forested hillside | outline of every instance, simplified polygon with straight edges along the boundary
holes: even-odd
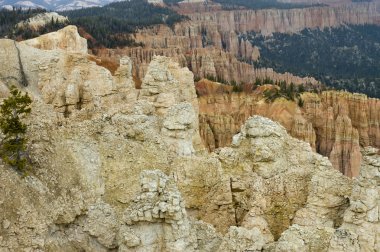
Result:
[[[164,24],[171,26],[177,22],[186,19],[186,17],[179,15],[175,12],[169,9],[150,4],[144,1],[138,0],[133,0],[129,1],[125,1],[112,3],[103,7],[97,7],[63,12],[59,14],[69,17],[71,23],[82,28],[96,40],[89,40],[89,47],[96,47],[103,46],[111,48],[119,46],[128,46],[135,45],[134,41],[128,34],[133,33],[138,28],[159,24]]]
[[[346,89],[352,92],[358,92],[365,93],[372,97],[380,97],[380,27],[373,25],[363,25],[359,26],[350,26],[320,30],[314,30],[306,29],[297,34],[281,34],[277,33],[270,37],[265,37],[259,34],[252,33],[247,36],[252,43],[260,48],[261,56],[260,61],[255,63],[257,67],[271,67],[280,72],[287,71],[302,76],[313,76],[329,86],[339,89]]]
[[[107,47],[109,48],[138,45],[133,39],[131,35],[136,29],[158,24],[165,24],[170,26],[187,18],[167,8],[156,6],[140,0],[133,0],[129,1],[117,2],[101,7],[97,7],[61,12],[61,15],[69,17],[70,23],[79,27],[82,35],[89,39],[89,48],[100,47]],[[45,10],[39,9],[20,10],[22,9],[6,10],[0,10],[0,37],[6,37],[19,40],[32,38],[48,32],[54,31],[59,29],[68,24],[58,24],[55,20],[38,30],[33,30],[22,28],[16,28],[16,24],[33,16],[39,13],[45,12]]]
[[[46,12],[46,10],[40,9],[33,9],[23,10],[19,8],[18,9],[14,8],[13,10],[1,9],[0,10],[0,37],[4,37],[6,36],[12,39],[15,26],[18,23],[40,13],[42,13]]]

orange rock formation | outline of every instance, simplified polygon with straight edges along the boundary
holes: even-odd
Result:
[[[239,93],[209,94],[199,97],[200,109],[200,133],[205,144],[210,150],[229,145],[232,140],[232,136],[239,132],[242,124],[250,115],[261,115],[281,123],[292,136],[310,143],[313,149],[325,156],[329,157],[335,168],[350,177],[358,176],[361,160],[360,147],[371,146],[380,147],[380,100],[368,98],[364,95],[345,92],[329,91],[318,94],[305,93],[301,96],[305,103],[301,109],[295,102],[279,99],[272,103],[267,103],[262,97],[262,87],[251,94]]]
[[[260,56],[259,49],[238,35],[252,30],[253,31],[269,34],[275,32],[296,32],[306,28],[319,28],[342,25],[348,23],[353,24],[374,23],[377,15],[373,3],[358,3],[333,7],[317,7],[300,9],[278,10],[274,9],[258,10],[245,10],[223,11],[218,4],[190,3],[184,3],[186,8],[172,7],[181,10],[187,9],[184,14],[189,16],[190,20],[179,23],[172,28],[162,25],[139,30],[134,36],[136,42],[142,42],[144,47],[109,50],[98,50],[94,53],[108,62],[114,61],[114,65],[118,63],[121,57],[127,55],[134,59],[134,70],[137,77],[142,79],[151,60],[154,55],[162,55],[174,58],[182,66],[188,66],[198,78],[212,76],[220,80],[239,83],[252,83],[257,78],[263,79],[268,77],[274,80],[284,80],[298,84],[303,83],[310,83],[317,86],[319,82],[312,78],[300,78],[288,73],[282,74],[277,73],[270,69],[254,69],[250,63],[257,60]]]

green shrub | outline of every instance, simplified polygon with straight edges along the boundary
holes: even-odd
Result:
[[[27,157],[26,148],[27,140],[25,136],[28,127],[22,121],[31,111],[30,105],[32,101],[28,94],[28,93],[23,94],[13,85],[10,90],[10,96],[6,99],[3,102],[0,106],[0,128],[4,136],[3,137],[0,148],[0,156],[3,160],[3,161],[19,171],[25,174],[27,165]]]

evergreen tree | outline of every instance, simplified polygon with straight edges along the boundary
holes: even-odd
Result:
[[[26,145],[27,141],[25,134],[27,130],[27,126],[22,121],[31,111],[30,105],[32,101],[28,94],[28,93],[23,94],[13,85],[10,90],[10,96],[2,102],[4,103],[0,105],[0,128],[4,136],[1,143],[0,156],[4,161],[21,172],[25,173],[27,164],[26,155]]]

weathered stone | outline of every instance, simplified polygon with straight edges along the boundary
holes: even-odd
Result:
[[[358,179],[352,180],[333,169],[329,160],[313,152],[310,145],[289,136],[283,126],[264,117],[254,116],[245,122],[231,147],[222,148],[212,153],[203,152],[199,139],[198,124],[198,106],[191,72],[165,57],[155,57],[140,90],[135,90],[131,84],[131,62],[125,58],[115,76],[105,69],[89,61],[86,54],[66,52],[62,50],[41,50],[7,40],[1,40],[0,76],[4,91],[12,83],[31,94],[33,100],[31,116],[24,121],[28,126],[27,136],[32,164],[30,175],[24,178],[7,165],[0,166],[0,202],[1,224],[0,250],[12,251],[154,251],[223,251],[276,249],[309,248],[323,252],[328,245],[337,250],[352,242],[353,246],[368,251],[378,251],[378,191],[380,162],[376,148],[366,148],[363,153],[364,166]],[[348,236],[338,230],[349,230]],[[28,86],[22,86],[23,79],[27,80]],[[163,102],[165,97],[171,97],[168,103]],[[186,148],[177,148],[185,143]]]
[[[75,53],[80,53],[87,54],[87,40],[79,36],[76,26],[66,26],[66,27],[56,32],[49,33],[36,38],[27,40],[20,42],[20,43],[40,49],[45,50],[50,50],[61,49],[68,52]],[[48,22],[51,22],[51,17],[50,19]]]

